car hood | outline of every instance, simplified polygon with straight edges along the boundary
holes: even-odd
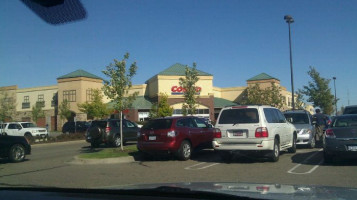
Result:
[[[167,191],[183,191],[200,191],[217,193],[245,197],[265,199],[355,199],[357,196],[357,188],[350,188],[326,186],[293,185],[283,184],[248,183],[226,182],[188,182],[184,183],[175,183],[153,184],[134,185],[130,185],[115,187],[107,187],[107,189],[153,189]]]

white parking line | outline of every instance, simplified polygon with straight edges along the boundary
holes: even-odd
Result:
[[[207,165],[204,164],[207,164],[205,163],[207,162],[203,162],[190,166],[186,167],[183,169],[190,170],[200,170],[208,168],[219,164],[220,163],[215,163]],[[201,167],[197,167],[199,166],[203,166],[202,165],[205,165],[205,166]]]
[[[304,160],[299,164],[298,164],[292,168],[288,171],[287,172],[287,173],[294,174],[308,174],[312,173],[315,170],[322,164],[323,160],[322,160],[316,165],[308,171],[306,172],[292,172],[303,164],[305,163],[314,156],[318,154],[319,152],[323,150],[324,149],[320,149],[319,151],[311,155]]]

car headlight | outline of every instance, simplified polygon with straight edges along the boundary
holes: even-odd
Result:
[[[32,130],[32,133],[37,133],[39,131],[37,130]]]

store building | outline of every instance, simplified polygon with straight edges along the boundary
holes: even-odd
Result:
[[[57,78],[57,85],[31,88],[18,89],[17,86],[0,87],[0,92],[11,91],[15,99],[17,113],[14,120],[19,121],[31,121],[31,110],[33,105],[38,104],[42,105],[44,111],[46,116],[41,122],[37,122],[39,126],[49,125],[51,130],[61,130],[62,125],[67,120],[62,120],[58,115],[58,106],[66,99],[70,104],[70,108],[73,114],[70,120],[87,121],[87,115],[79,110],[77,105],[91,100],[91,89],[101,89],[103,86],[103,79],[95,75],[82,70],[78,70]],[[142,121],[148,118],[152,104],[158,102],[160,97],[160,93],[168,94],[168,102],[174,109],[174,116],[182,115],[181,107],[184,102],[183,89],[179,83],[179,79],[185,75],[186,66],[178,63],[177,63],[149,78],[144,84],[134,85],[128,93],[131,94],[138,91],[138,95],[131,108],[124,113],[125,117],[133,121]],[[291,92],[287,91],[285,87],[281,86],[279,79],[270,76],[264,73],[258,75],[247,80],[247,86],[222,88],[213,86],[213,75],[200,70],[198,70],[198,74],[199,80],[196,84],[196,91],[198,95],[198,100],[197,115],[208,118],[215,121],[220,110],[226,106],[239,104],[243,91],[249,86],[258,83],[261,88],[270,87],[272,82],[281,87],[281,93],[284,98],[285,105],[282,110],[291,108]],[[105,98],[104,102],[111,106],[112,103],[110,99]]]

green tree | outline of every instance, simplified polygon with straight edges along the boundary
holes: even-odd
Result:
[[[193,63],[193,67],[191,68],[187,67],[186,65],[185,72],[185,77],[179,79],[179,83],[182,88],[184,88],[184,98],[185,102],[182,106],[182,111],[183,115],[191,114],[191,115],[195,114],[197,105],[197,98],[198,98],[196,90],[196,83],[199,81],[198,72],[196,69],[196,63]]]
[[[36,103],[32,108],[32,113],[31,111],[32,116],[32,120],[36,123],[38,122],[36,121],[40,118],[44,117],[45,115],[43,110],[42,109],[42,104],[40,103]]]
[[[152,108],[150,112],[150,118],[154,118],[163,117],[172,116],[173,112],[173,108],[168,104],[168,95],[163,93],[160,93],[160,99],[158,104],[153,104]]]
[[[319,72],[314,68],[315,67],[310,66],[310,71],[309,69],[308,74],[312,80],[308,82],[308,86],[303,86],[303,89],[301,90],[302,94],[306,95],[308,99],[307,100],[308,102],[312,102],[314,107],[320,107],[323,111],[324,113],[329,115],[333,112],[334,108],[333,109],[334,101],[334,95],[331,94],[331,90],[329,86],[330,79],[326,79],[320,76]]]
[[[282,108],[283,106],[283,97],[280,92],[280,87],[275,85],[276,84],[272,82],[270,87],[263,89],[257,83],[252,86],[249,86],[243,93],[244,99],[243,97],[242,103],[245,104],[257,104],[270,105],[278,108]]]
[[[305,105],[304,100],[304,96],[301,90],[298,90],[296,93],[297,98],[296,96],[295,107],[298,109],[304,109],[304,103]]]
[[[6,91],[0,91],[0,121],[12,120],[16,113],[16,104],[14,98],[15,97],[10,96],[8,92]]]
[[[59,115],[62,120],[69,120],[72,115],[72,113],[70,109],[70,102],[69,104],[68,100],[64,100],[59,106],[58,108],[59,112]]]
[[[126,63],[129,58],[129,53],[126,53],[121,61],[114,59],[114,64],[112,63],[108,66],[107,66],[105,71],[102,71],[106,76],[110,78],[110,80],[105,80],[103,89],[106,96],[113,100],[114,104],[114,109],[120,112],[120,119],[122,119],[122,114],[123,110],[130,108],[133,102],[138,94],[138,92],[129,95],[129,91],[132,86],[132,77],[136,74],[137,68],[138,68],[135,61],[130,65],[128,73],[127,70]],[[124,150],[123,147],[122,120],[120,120],[120,130],[121,150]]]
[[[109,115],[111,111],[112,110],[108,109],[106,104],[104,103],[103,102],[103,95],[101,94],[101,90],[97,89],[92,89],[92,101],[83,103],[81,104],[77,104],[80,111],[86,113],[89,119],[100,119],[105,117]]]

